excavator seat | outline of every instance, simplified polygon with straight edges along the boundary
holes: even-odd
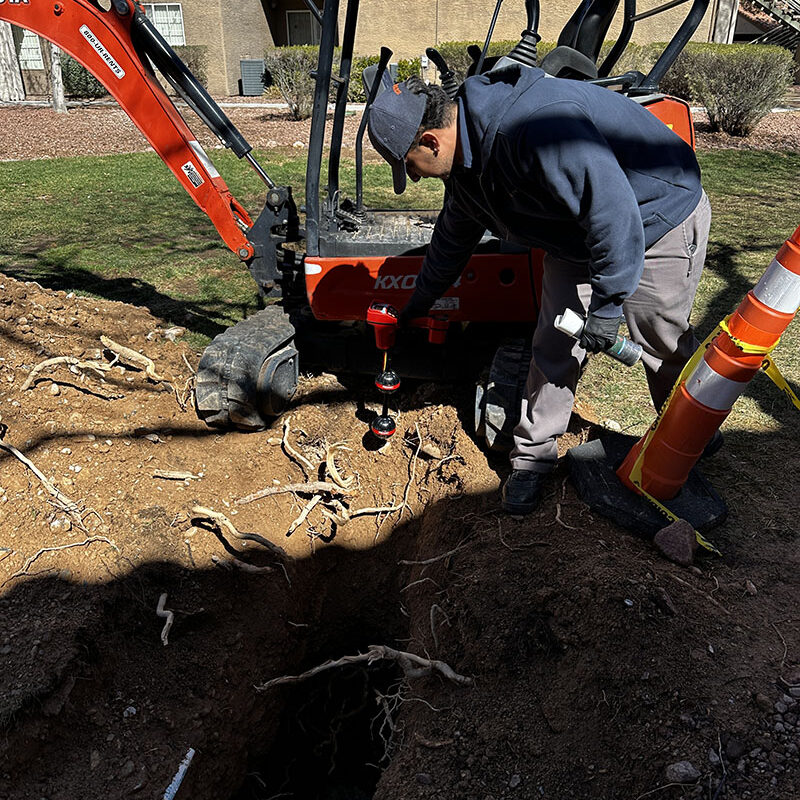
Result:
[[[619,0],[583,0],[564,27],[557,42],[557,47],[542,59],[541,68],[549,74],[559,77],[583,80],[592,80],[598,77],[597,67],[596,63],[606,34],[619,4]]]

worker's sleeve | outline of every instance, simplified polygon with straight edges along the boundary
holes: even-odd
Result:
[[[448,190],[417,279],[415,291],[409,303],[422,315],[448,290],[461,274],[474,250],[482,238],[485,228],[467,213],[454,201],[452,193]]]
[[[521,164],[520,179],[529,191],[545,191],[574,218],[585,233],[585,244],[589,251],[592,294],[589,311],[599,317],[610,318],[622,315],[622,302],[637,289],[644,265],[644,231],[636,195],[608,143],[580,107],[571,103],[559,103],[539,110],[535,119],[521,127],[516,138],[516,156]]]

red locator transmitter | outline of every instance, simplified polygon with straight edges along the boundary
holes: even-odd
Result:
[[[378,349],[385,351],[390,349],[395,343],[398,320],[398,312],[391,304],[376,302],[371,305],[368,310],[366,319],[367,323],[373,326]]]

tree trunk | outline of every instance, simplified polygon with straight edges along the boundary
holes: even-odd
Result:
[[[25,100],[25,94],[10,22],[0,22],[0,101],[7,102]]]
[[[65,99],[60,57],[60,48],[51,42],[51,48],[50,52],[51,60],[50,70],[51,74],[51,84],[52,102],[53,108],[56,113],[67,113],[67,108]]]

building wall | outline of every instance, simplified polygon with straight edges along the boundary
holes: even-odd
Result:
[[[361,0],[355,47],[357,54],[377,54],[382,45],[393,49],[393,60],[421,56],[426,48],[442,42],[468,40],[483,42],[495,8],[495,0],[428,0],[424,3],[419,0]],[[686,16],[689,5],[685,5],[637,23],[633,41],[640,43],[669,40]],[[555,42],[561,30],[576,8],[579,0],[554,0],[542,5],[539,32],[544,41]],[[517,40],[526,23],[524,0],[507,0],[502,4],[493,36],[494,40]],[[707,41],[709,36],[709,11],[693,37],[697,40]],[[606,38],[615,39],[622,25],[622,2]],[[662,0],[648,0],[637,5],[637,13],[662,4]],[[339,21],[341,31],[344,23],[344,3],[341,4]]]
[[[240,64],[241,59],[263,58],[266,48],[272,44],[272,37],[267,24],[266,11],[260,0],[220,0],[223,22],[225,56],[227,75],[227,94],[232,95],[239,94]]]
[[[240,59],[262,58],[265,50],[272,42],[264,10],[260,0],[249,0],[245,2],[234,0],[182,0],[182,5],[186,42],[190,45],[202,45],[208,48],[208,90],[214,96],[239,94]]]

